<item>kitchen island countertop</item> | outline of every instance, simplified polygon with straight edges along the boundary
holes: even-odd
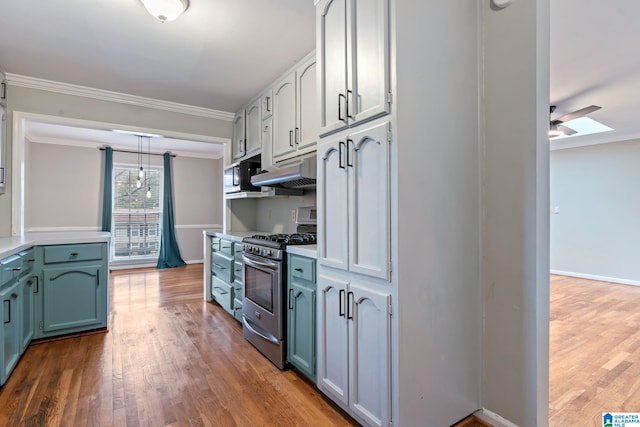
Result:
[[[34,246],[60,244],[94,243],[95,242],[109,242],[111,237],[109,232],[91,231],[62,231],[58,232],[41,232],[27,233],[21,236],[6,237],[0,238],[0,258],[4,258]]]

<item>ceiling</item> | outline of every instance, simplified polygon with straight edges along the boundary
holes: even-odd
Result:
[[[620,141],[640,137],[640,85],[640,56],[638,49],[640,41],[640,27],[637,22],[640,15],[640,3],[636,0],[551,0],[551,45],[550,49],[551,71],[550,103],[557,106],[553,118],[593,104],[601,106],[601,110],[591,113],[589,117],[611,127],[614,131],[591,135],[579,136],[551,141],[551,147],[556,148]]]
[[[177,21],[162,23],[150,16],[139,0],[2,0],[0,19],[0,68],[9,73],[123,93],[228,112],[234,112],[315,47],[315,11],[313,0],[191,0],[188,10]],[[115,135],[105,130],[81,130],[75,127],[27,122],[25,131],[29,139],[43,141],[66,140],[113,141]],[[216,144],[192,142],[187,148],[185,140],[153,140],[156,144],[178,143],[181,150],[222,151]],[[117,135],[118,144],[135,146],[138,140],[132,135]]]
[[[3,2],[0,17],[0,67],[10,73],[85,86],[229,112],[234,112],[303,56],[314,48],[315,26],[313,0],[190,0],[190,8],[178,20],[162,24],[148,14],[139,0],[8,0]],[[640,57],[636,53],[640,35],[637,19],[640,14],[640,3],[636,0],[551,0],[551,76],[550,103],[557,106],[553,118],[592,104],[603,107],[589,116],[615,130],[607,133],[551,141],[552,148],[609,142],[640,137],[640,121],[635,117],[640,107]],[[31,132],[42,138],[46,137],[46,126]],[[65,129],[51,129],[57,139]],[[84,138],[99,139],[103,136],[84,134]]]

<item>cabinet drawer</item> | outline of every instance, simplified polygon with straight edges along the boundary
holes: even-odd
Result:
[[[211,262],[211,269],[213,275],[230,284],[233,280],[233,260],[227,257],[221,253],[212,253]]]
[[[238,308],[235,308],[234,311],[233,316],[234,314],[235,319],[242,323],[242,315],[243,317],[242,311],[242,307]]]
[[[102,244],[79,244],[75,245],[66,245],[46,246],[43,248],[44,262],[45,264],[66,262],[96,260],[100,260],[103,258],[102,251]]]
[[[26,251],[20,252],[19,255],[22,261],[22,267],[20,273],[22,275],[28,273],[32,271],[35,260],[35,252],[33,248]]]
[[[315,260],[303,257],[300,257],[292,255],[290,259],[290,265],[289,267],[292,277],[301,279],[315,283]]]
[[[215,252],[220,251],[220,241],[221,239],[217,237],[212,237],[211,240],[211,250]]]
[[[0,260],[0,286],[1,286],[9,282],[15,278],[19,275],[22,268],[22,258],[18,255],[14,255]]]
[[[224,239],[220,239],[220,252],[233,257],[234,255],[234,242]]]
[[[222,281],[216,277],[212,275],[211,286],[211,290],[212,298],[216,300],[225,310],[229,311],[233,309],[234,292],[232,286]]]

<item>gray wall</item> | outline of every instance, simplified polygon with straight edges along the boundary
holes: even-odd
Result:
[[[399,332],[394,343],[398,353],[392,356],[398,373],[398,390],[394,390],[399,406],[394,424],[405,426],[443,426],[451,424],[481,407],[482,369],[481,345],[482,335],[482,289],[480,263],[479,132],[479,96],[481,92],[478,74],[481,62],[479,37],[480,1],[454,0],[437,3],[399,0],[394,2],[396,45],[395,61],[397,76],[393,108],[397,114],[392,154],[392,171],[397,171],[397,181],[392,182],[392,196],[398,210],[392,210],[397,229],[392,231],[398,267],[393,269],[397,277],[397,298],[398,314],[393,317]]]
[[[550,164],[551,178],[551,208],[559,207],[559,214],[551,214],[551,270],[555,271],[600,279],[640,284],[640,257],[638,215],[640,211],[640,168],[638,164],[640,157],[640,140],[627,141],[552,151]]]
[[[549,0],[515,1],[504,10],[494,10],[489,2],[482,2],[484,21],[484,112],[485,118],[483,156],[483,241],[482,248],[484,287],[484,379],[483,406],[522,427],[546,426],[548,421],[549,237],[548,131],[549,93]]]
[[[6,194],[0,195],[0,237],[9,236],[11,232],[12,166],[12,116],[14,111],[39,114],[100,122],[172,132],[178,132],[209,137],[230,138],[232,133],[231,122],[202,116],[166,111],[158,109],[54,92],[17,86],[12,86],[9,81],[8,100],[8,110],[6,160],[8,182]]]
[[[102,152],[95,148],[35,143],[28,142],[30,156],[24,160],[30,171],[25,186],[25,231],[78,229],[99,229],[101,224],[101,192]],[[221,192],[222,160],[176,156],[173,160],[174,209],[176,225],[176,235],[183,259],[188,262],[202,260],[202,230],[222,223],[222,202]],[[136,154],[114,152],[114,163],[136,164]],[[151,156],[151,165],[162,165],[162,156]]]

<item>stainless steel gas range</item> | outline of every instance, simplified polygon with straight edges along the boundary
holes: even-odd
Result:
[[[316,244],[315,224],[310,224],[306,219],[304,224],[298,224],[298,233],[290,234],[255,235],[243,239],[244,283],[243,316],[243,336],[280,369],[284,369],[286,364],[286,279],[286,246],[291,245]],[[297,218],[309,217],[301,213],[299,209],[316,209],[314,208],[299,208]]]

